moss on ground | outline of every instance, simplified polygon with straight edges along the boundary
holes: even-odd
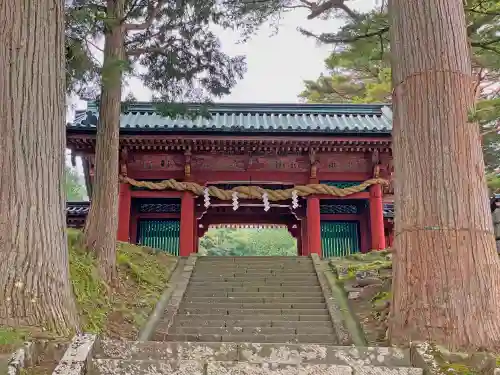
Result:
[[[362,254],[361,253],[349,255],[344,257],[329,258],[329,264],[335,272],[339,280],[348,280],[356,277],[356,273],[364,271],[378,271],[386,269],[392,269],[392,263],[390,251],[373,251],[373,252]]]
[[[68,230],[68,239],[70,258],[70,269],[71,279],[80,316],[83,331],[101,334],[107,336],[131,339],[135,338],[139,329],[145,322],[167,284],[169,276],[176,263],[176,258],[150,248],[141,247],[125,243],[119,243],[117,251],[118,285],[112,290],[99,278],[96,265],[96,260],[93,255],[86,251],[82,245],[82,237],[81,232],[74,230]]]
[[[6,327],[0,326],[0,354],[7,353],[11,353],[23,344],[23,342],[30,340],[32,335],[30,329],[25,329],[19,328],[15,329],[10,327]]]
[[[68,240],[70,267],[70,275],[81,323],[81,331],[90,332],[113,338],[128,339],[136,339],[139,330],[144,323],[155,306],[167,284],[170,274],[176,265],[177,259],[162,252],[149,248],[137,246],[126,243],[119,243],[117,251],[118,283],[114,288],[109,288],[100,278],[97,271],[97,261],[93,255],[84,249],[81,232],[73,229],[68,229]],[[50,334],[36,331],[32,329],[15,329],[0,326],[0,353],[10,353],[17,349],[24,341],[43,338],[50,339]],[[32,374],[46,374],[39,371]]]

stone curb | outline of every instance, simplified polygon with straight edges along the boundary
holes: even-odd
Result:
[[[345,326],[342,314],[334,300],[330,286],[324,272],[324,266],[321,260],[317,254],[311,254],[310,256],[312,260],[316,274],[323,292],[329,314],[333,324],[334,329],[339,341],[338,345],[348,346],[352,344],[353,340],[350,333]]]
[[[32,342],[25,342],[24,345],[13,353],[7,365],[7,375],[20,375],[23,369],[33,365],[35,361],[38,356],[38,349],[37,345]]]
[[[345,291],[342,287],[337,284],[337,279],[336,277],[329,267],[324,272],[326,278],[332,292],[333,298],[337,301],[337,305],[343,318],[344,324],[352,339],[354,345],[359,346],[368,346],[365,334],[359,321],[350,308]]]
[[[183,270],[187,259],[179,258],[176,265],[171,274],[168,280],[166,289],[163,292],[153,311],[142,328],[140,330],[138,336],[138,341],[148,341],[152,336],[155,330],[165,311],[172,294],[176,287],[176,281]]]
[[[168,302],[164,307],[163,312],[161,315],[162,321],[166,322],[165,335],[168,331],[173,322],[174,316],[176,315],[190,280],[193,271],[197,260],[198,256],[197,254],[191,254],[186,261],[182,270],[176,277],[173,281],[174,283],[174,287]]]
[[[63,357],[56,368],[51,375],[85,375],[90,367],[93,351],[97,341],[97,336],[93,334],[79,334],[74,337]]]

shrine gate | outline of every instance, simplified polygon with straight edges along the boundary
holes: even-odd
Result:
[[[392,243],[392,184],[373,183],[361,189],[360,185],[366,180],[381,178],[391,182],[392,170],[391,140],[392,116],[390,108],[382,105],[329,104],[215,104],[208,108],[210,116],[192,119],[163,117],[152,102],[128,104],[120,119],[120,160],[119,221],[118,240],[160,248],[177,255],[184,256],[197,251],[199,238],[213,225],[233,225],[285,226],[297,240],[299,256],[315,253],[325,257],[385,248]],[[297,198],[295,193],[288,199],[269,202],[269,208],[262,199],[248,199],[224,200],[172,189],[154,190],[143,185],[156,184],[168,179],[228,191],[241,186],[259,187],[272,191],[293,190],[299,186],[314,184],[342,189],[350,188],[360,190],[342,197],[320,193]],[[94,174],[94,158],[98,109],[95,102],[89,102],[87,110],[76,112],[75,121],[67,126],[67,147],[72,150],[72,157],[81,155],[88,193],[91,197]],[[68,227],[82,227],[89,207],[89,203],[69,203],[67,210]]]

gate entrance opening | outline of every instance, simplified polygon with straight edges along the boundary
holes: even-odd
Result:
[[[298,256],[297,240],[288,230],[287,226],[279,225],[232,225],[218,225],[210,226],[208,230],[199,240],[198,251],[200,255],[215,256]]]

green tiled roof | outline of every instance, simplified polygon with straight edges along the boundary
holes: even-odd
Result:
[[[172,118],[163,116],[157,113],[153,103],[139,102],[127,106],[127,110],[122,113],[120,121],[121,131],[126,133],[147,132],[195,132],[264,133],[275,132],[290,133],[353,134],[390,134],[392,129],[392,113],[390,107],[380,104],[227,104],[215,103],[209,107],[210,118],[198,118],[193,120],[184,118]],[[94,102],[89,102],[87,110],[77,111],[74,122],[68,125],[68,129],[84,131],[95,131],[98,120],[98,111]]]

